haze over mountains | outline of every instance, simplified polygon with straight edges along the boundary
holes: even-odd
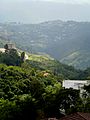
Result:
[[[51,20],[56,20],[58,19],[66,21],[68,20],[81,21],[90,21],[90,15],[89,13],[90,9],[90,5],[88,0],[56,0],[1,0],[0,3],[0,22],[12,22],[17,21],[15,22],[30,23],[37,23],[46,21]]]
[[[4,42],[8,40],[10,40],[16,43],[19,48],[30,52],[39,53],[44,53],[48,54],[62,62],[67,64],[75,66],[77,68],[84,69],[88,67],[90,67],[90,22],[81,22],[69,21],[65,22],[58,20],[56,21],[51,21],[38,24],[18,24],[14,23],[4,24],[0,24],[0,35],[1,41],[4,40]]]

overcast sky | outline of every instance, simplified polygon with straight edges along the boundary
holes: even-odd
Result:
[[[67,20],[84,21],[90,21],[90,0],[0,0],[0,22],[18,22],[31,23],[35,23],[47,21],[52,20],[62,20],[66,21]]]
[[[0,1],[9,2],[15,2],[22,1],[20,2],[27,1],[43,1],[56,2],[67,3],[80,4],[86,3],[90,4],[90,0],[0,0]]]
[[[90,2],[90,0],[40,0],[43,1],[48,1],[55,2],[68,3],[80,4],[87,3],[89,4]],[[39,0],[35,0],[37,1]]]

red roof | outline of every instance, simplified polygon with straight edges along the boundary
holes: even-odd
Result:
[[[90,120],[90,113],[83,113],[77,112],[79,113],[73,113],[75,114],[68,115],[58,120]]]

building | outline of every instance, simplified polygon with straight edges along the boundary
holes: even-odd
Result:
[[[62,84],[62,86],[66,88],[70,88],[77,89],[77,90],[82,88],[84,85],[88,85],[88,80],[64,80]]]
[[[8,50],[12,49],[16,49],[15,44],[10,43],[6,43],[8,44],[5,44],[4,48]]]

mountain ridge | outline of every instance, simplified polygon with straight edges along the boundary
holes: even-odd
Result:
[[[88,67],[90,67],[90,61],[89,57],[90,47],[89,48],[90,42],[90,22],[84,22],[66,21],[57,20],[55,21],[48,21],[43,23],[37,24],[0,24],[0,38],[2,38],[6,40],[9,40],[16,43],[17,47],[18,47],[23,50],[34,53],[38,53],[39,52],[48,54],[58,60],[69,65],[70,64],[72,59],[68,60],[69,56],[75,53],[76,50],[79,53],[78,58],[81,56],[80,60],[77,59],[72,65],[77,68],[81,69],[85,69]],[[82,53],[84,53],[83,56],[83,60],[82,57]],[[74,56],[76,60],[76,58],[78,56]],[[88,65],[86,64],[87,62],[88,64]],[[67,59],[67,63],[66,61]],[[82,52],[83,51],[85,52]]]

